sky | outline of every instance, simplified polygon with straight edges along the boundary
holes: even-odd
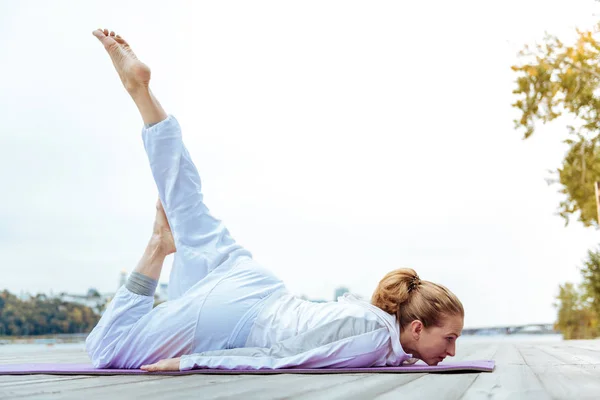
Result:
[[[90,33],[99,27],[120,33],[152,71],[151,88],[168,113],[179,119],[187,146],[201,175],[205,202],[215,216],[222,220],[238,243],[250,250],[257,261],[281,277],[293,294],[332,300],[335,288],[341,285],[368,299],[381,278],[393,268],[413,267],[423,279],[443,284],[456,293],[466,307],[465,327],[554,322],[557,314],[553,304],[560,283],[580,281],[579,269],[588,250],[599,246],[600,232],[574,221],[567,227],[556,213],[562,195],[545,181],[565,156],[565,121],[544,125],[526,142],[514,127],[515,74],[509,67],[520,62],[516,52],[552,33],[568,43],[575,38],[575,28],[590,29],[599,20],[600,4],[592,0],[513,0],[491,3],[472,0],[411,2],[385,1],[238,1],[198,2],[120,1],[117,6],[101,2],[0,0],[0,183],[0,288],[16,293],[58,292],[85,293],[91,286],[103,292],[116,291],[121,270],[132,272],[151,234],[156,193],[141,140],[142,121],[100,43]],[[167,282],[172,258],[167,258],[160,281]]]

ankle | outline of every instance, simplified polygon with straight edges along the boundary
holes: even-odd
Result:
[[[139,102],[151,102],[152,98],[150,91],[149,86],[147,86],[136,84],[128,85],[125,88],[136,104]]]
[[[152,254],[159,256],[164,255],[165,256],[169,254],[168,249],[169,237],[165,234],[161,232],[154,232],[151,237],[148,246],[148,248]]]
[[[158,101],[154,96],[149,87],[136,87],[128,91],[136,105],[142,117],[144,124],[148,125],[157,123],[165,120],[168,116]]]

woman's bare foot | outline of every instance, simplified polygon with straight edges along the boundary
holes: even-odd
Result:
[[[160,242],[163,249],[168,254],[174,253],[176,249],[171,229],[161,202],[159,198],[156,204],[156,214],[153,231],[153,237],[157,238]]]
[[[93,35],[102,43],[109,54],[125,88],[129,93],[139,110],[145,124],[153,124],[165,120],[168,116],[167,114],[153,94],[149,87],[151,72],[148,66],[141,62],[137,58],[126,41],[118,35],[111,31],[98,29],[93,31]]]
[[[139,60],[133,52],[126,41],[112,31],[98,29],[93,31],[93,35],[103,44],[109,55],[116,69],[123,84],[128,92],[132,95],[141,90],[148,89],[151,73],[150,68]]]

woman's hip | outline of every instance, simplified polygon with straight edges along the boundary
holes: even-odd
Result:
[[[284,283],[268,270],[258,264],[254,260],[250,259],[231,270],[229,274],[215,286],[206,297],[200,312],[195,333],[194,352],[198,352],[239,347],[243,347],[253,322],[256,317],[261,310],[265,300],[272,294],[285,288]]]

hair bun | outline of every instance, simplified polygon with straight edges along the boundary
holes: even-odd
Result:
[[[418,286],[421,285],[421,280],[417,274],[415,273],[413,277],[411,279],[408,285],[408,292],[410,293],[416,289],[417,289]]]

